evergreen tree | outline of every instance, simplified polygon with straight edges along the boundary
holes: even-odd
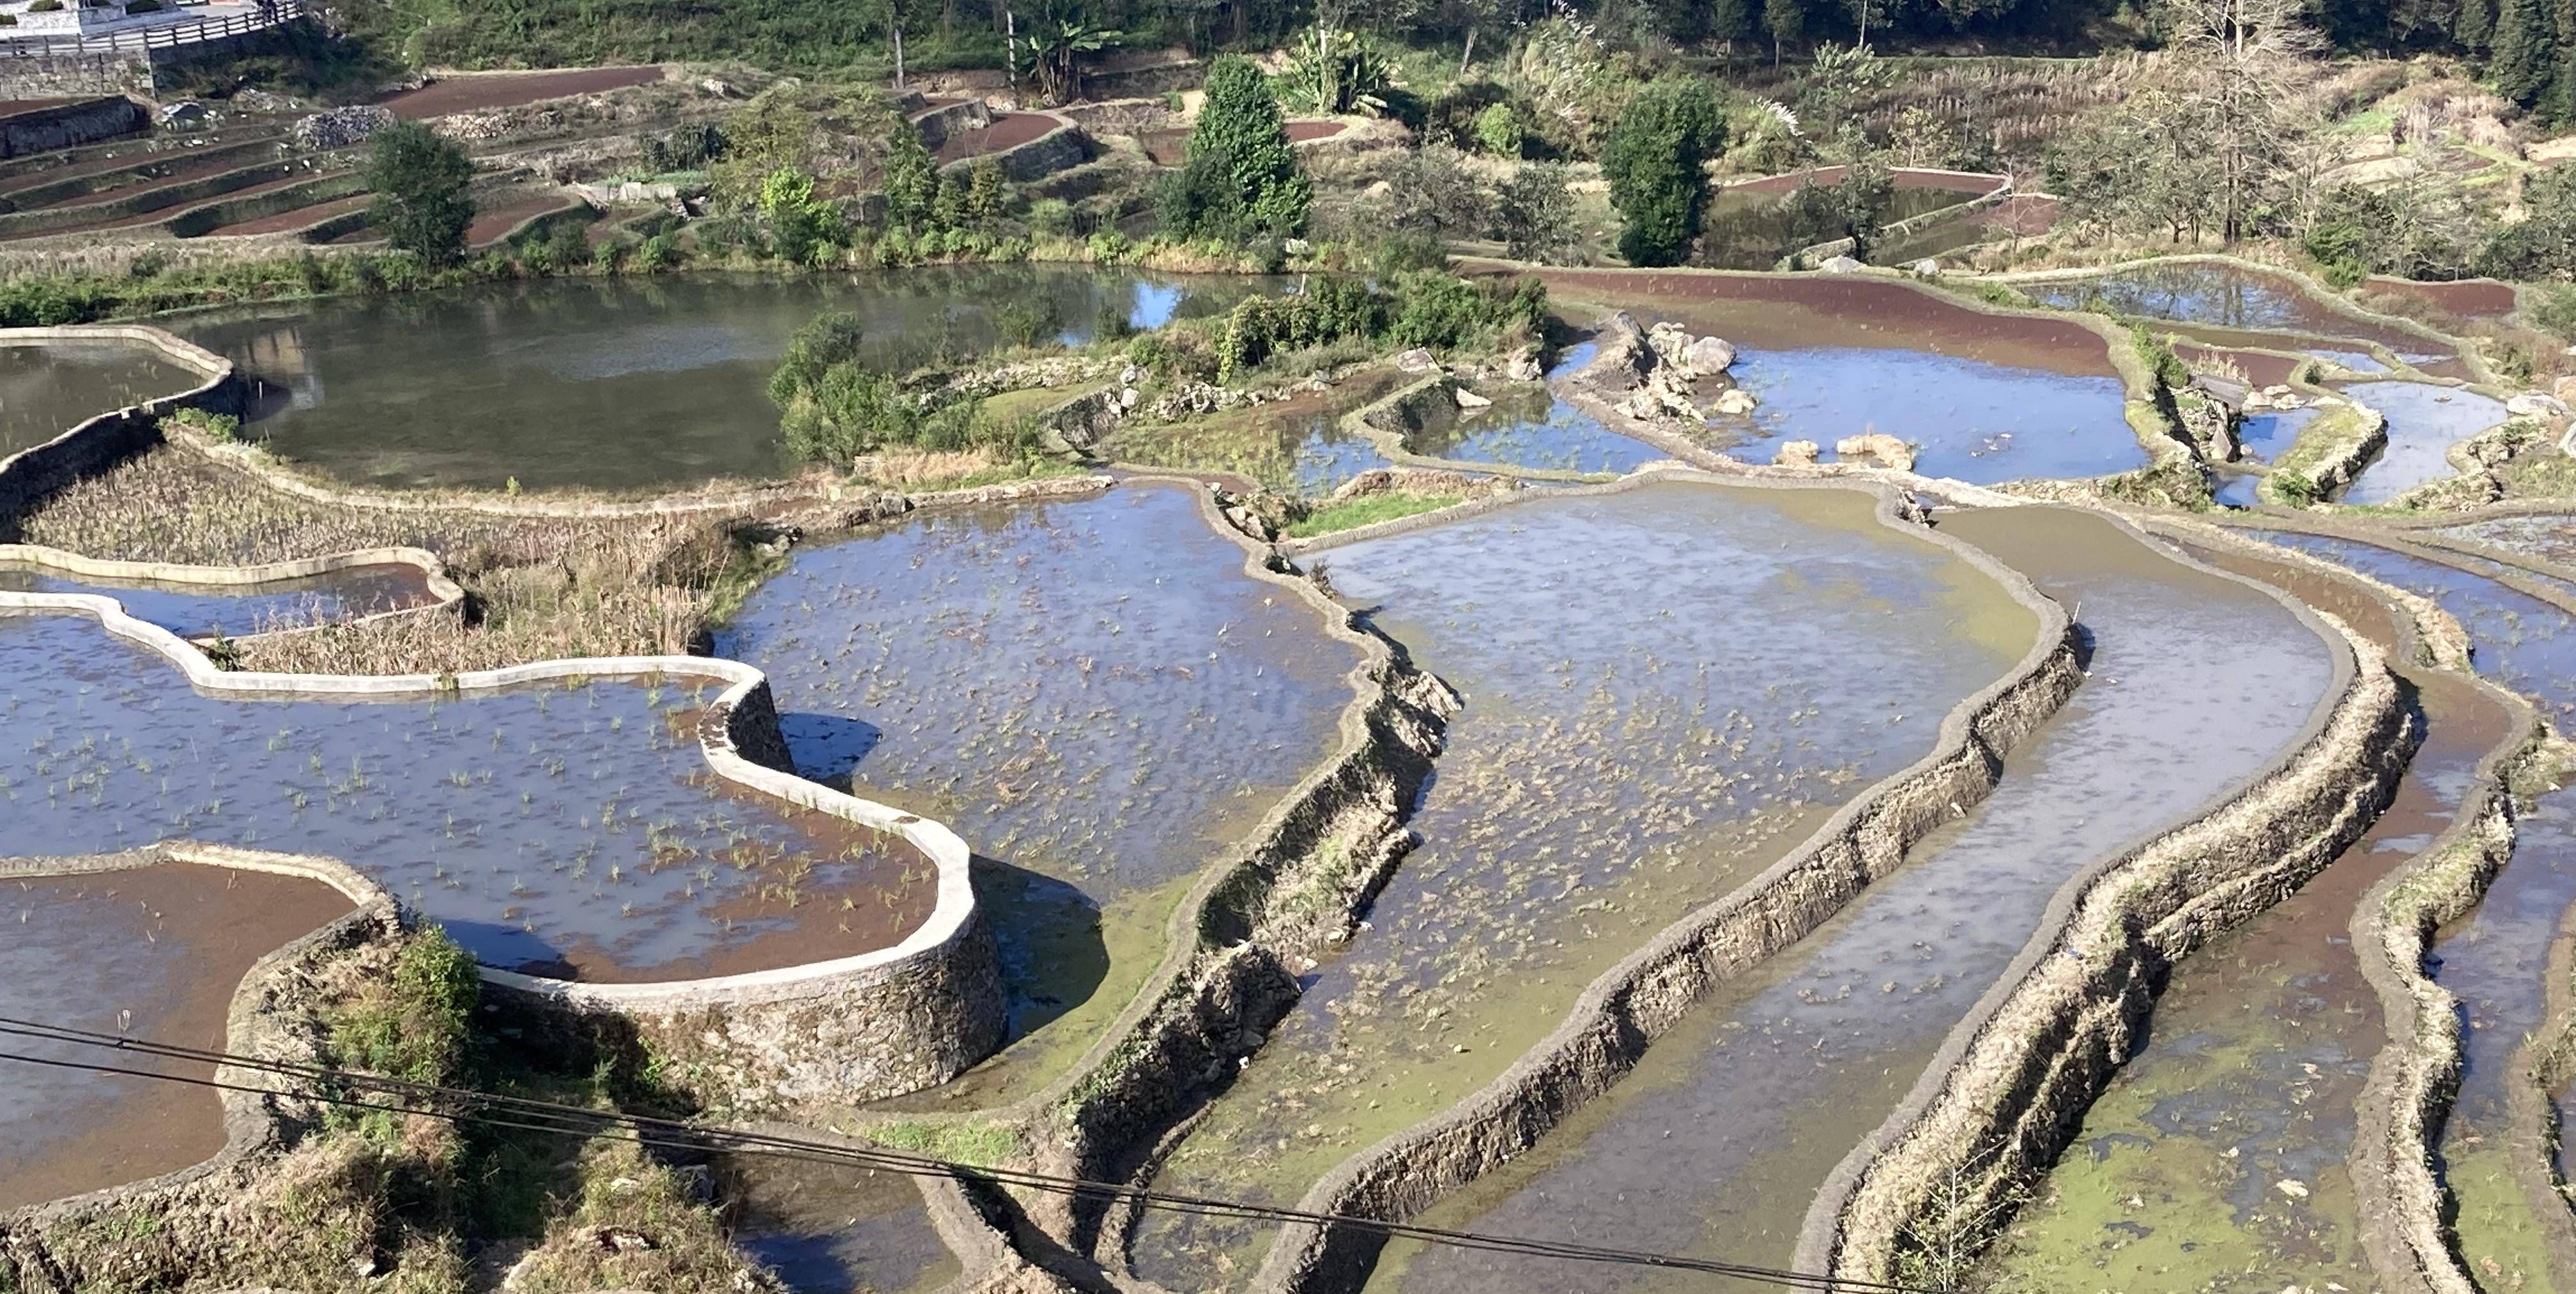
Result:
[[[2488,77],[2498,93],[2526,107],[2538,104],[2556,76],[2556,51],[2554,23],[2541,0],[2501,0],[2495,17],[2487,66]]]
[[[2452,37],[2461,48],[2476,53],[2482,53],[2488,48],[2495,22],[2495,0],[2460,0],[2452,25]]]
[[[1751,37],[1756,30],[1751,0],[1710,0],[1707,16],[1707,34],[1712,38],[1726,42],[1731,50],[1734,41]]]
[[[1783,51],[1787,45],[1797,42],[1803,36],[1806,22],[1805,0],[1765,0],[1763,16],[1764,26],[1775,42],[1775,65],[1781,60]]]
[[[475,209],[467,191],[475,167],[462,147],[417,121],[398,121],[374,133],[364,177],[374,195],[370,219],[395,249],[414,254],[433,266],[451,265],[461,258]]]
[[[1192,132],[1188,165],[1168,183],[1163,202],[1165,223],[1188,235],[1241,236],[1256,232],[1280,235],[1294,234],[1304,227],[1312,199],[1312,183],[1299,169],[1286,131],[1283,114],[1266,77],[1249,59],[1229,54],[1215,61],[1205,81],[1206,98]]]
[[[1617,246],[1621,255],[1635,265],[1671,265],[1682,261],[1699,235],[1708,197],[1707,162],[1724,148],[1727,126],[1716,96],[1705,80],[1674,79],[1655,82],[1638,92],[1611,133],[1601,160],[1612,200],[1624,219]]]

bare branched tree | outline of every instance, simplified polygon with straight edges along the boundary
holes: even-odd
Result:
[[[2324,42],[2302,19],[2303,0],[2166,0],[2173,91],[2196,106],[2207,130],[2208,163],[2215,168],[2216,222],[2223,240],[2232,244],[2246,233],[2252,216],[2280,178],[2293,143],[2311,127],[2299,106],[2302,90],[2317,73]]]

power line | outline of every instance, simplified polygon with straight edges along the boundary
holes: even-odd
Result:
[[[328,1090],[286,1090],[84,1061],[0,1052],[0,1061],[156,1080],[260,1096],[284,1096],[353,1109],[436,1118],[447,1122],[554,1135],[621,1140],[647,1148],[700,1153],[712,1150],[853,1166],[914,1177],[963,1178],[1079,1197],[1125,1202],[1169,1212],[1261,1222],[1339,1227],[1442,1246],[1564,1260],[1654,1267],[1718,1275],[1789,1288],[1857,1294],[1941,1294],[1929,1289],[1651,1252],[1491,1235],[1348,1215],[1311,1212],[1007,1168],[993,1168],[876,1147],[857,1147],[779,1134],[746,1132],[254,1057],[0,1016],[0,1035],[78,1045],[174,1060],[223,1065],[364,1093],[413,1098],[411,1103],[376,1101]],[[446,1101],[470,1108],[463,1110],[430,1107],[428,1101]]]

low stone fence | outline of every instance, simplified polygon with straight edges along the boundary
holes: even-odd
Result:
[[[421,571],[432,602],[368,613],[338,623],[345,626],[436,616],[463,618],[466,592],[447,573],[443,562],[434,554],[417,548],[395,547],[358,550],[322,556],[246,566],[201,566],[103,559],[41,545],[0,543],[0,564],[22,564],[43,567],[73,577],[111,582],[132,581],[234,588],[317,576],[365,566],[408,565]],[[287,627],[251,637],[310,632],[326,625]]]
[[[943,1082],[993,1049],[1003,1030],[1003,1002],[995,953],[970,887],[968,846],[944,825],[805,781],[792,773],[764,674],[740,662],[698,657],[633,657],[559,660],[448,676],[355,676],[225,672],[170,632],[132,618],[111,597],[0,592],[0,611],[72,612],[93,616],[109,633],[157,651],[202,692],[277,697],[429,699],[554,680],[698,678],[724,686],[702,717],[699,736],[703,757],[716,776],[771,797],[898,836],[934,862],[937,901],[930,919],[894,947],[796,967],[667,983],[580,984],[485,968],[486,984],[544,1012],[615,1014],[631,1024],[658,1056],[687,1068],[710,1103],[752,1112],[812,1100],[865,1101]]]
[[[2080,1116],[2135,1043],[2170,965],[2209,937],[2267,908],[2325,866],[2360,834],[2390,797],[2421,732],[2375,646],[2272,592],[2321,635],[2340,643],[2334,688],[2293,754],[2204,816],[2085,872],[2064,889],[2012,968],[1952,1035],[1905,1104],[1835,1171],[1808,1216],[1795,1264],[1855,1281],[1899,1281],[1906,1254],[1928,1247],[1927,1236],[1964,1237],[1949,1248],[1972,1246],[1998,1202],[2045,1170],[2080,1126]]]
[[[1901,516],[1896,493],[1882,486],[1724,479],[1732,489],[1864,488],[1878,497],[1877,522],[1947,548],[2005,587],[2040,623],[2033,646],[2010,672],[1945,715],[1933,752],[1848,803],[1801,847],[1729,896],[1678,921],[1593,982],[1558,1029],[1491,1082],[1444,1113],[1356,1155],[1310,1189],[1298,1207],[1310,1211],[1402,1220],[1513,1157],[1631,1070],[1648,1047],[1710,993],[1815,929],[1874,881],[1896,869],[1913,843],[1992,791],[2007,752],[2044,724],[2081,681],[2067,614],[2017,573],[1954,538],[1914,530]],[[1256,1290],[1305,1292],[1348,1288],[1364,1277],[1384,1238],[1352,1229],[1288,1226],[1251,1286]],[[1526,491],[1328,538],[1348,543],[1437,524],[1529,496]],[[1547,492],[1543,497],[1621,492],[1655,480],[1721,480],[1703,473],[1651,468],[1611,484]]]
[[[75,147],[142,131],[151,125],[148,111],[143,104],[120,93],[13,114],[0,119],[0,159]]]
[[[155,348],[179,365],[201,374],[204,380],[186,391],[88,418],[52,440],[0,460],[0,541],[14,537],[18,519],[58,490],[160,442],[160,419],[177,409],[194,407],[237,416],[244,408],[245,394],[230,361],[162,330],[135,324],[0,329],[0,345],[41,345],[51,342],[127,342]]]

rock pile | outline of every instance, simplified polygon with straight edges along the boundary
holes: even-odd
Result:
[[[393,111],[377,105],[353,105],[323,111],[301,118],[290,127],[290,136],[295,146],[303,150],[324,151],[345,148],[364,141],[396,119]]]

